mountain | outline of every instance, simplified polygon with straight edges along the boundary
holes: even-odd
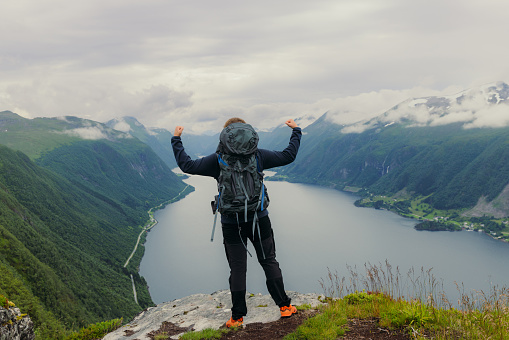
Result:
[[[297,160],[291,165],[277,169],[279,177],[293,181],[323,185],[337,188],[354,187],[363,188],[372,193],[385,194],[395,194],[401,190],[415,196],[429,196],[426,201],[438,209],[470,209],[474,216],[490,215],[499,216],[509,216],[509,187],[504,191],[509,180],[506,176],[507,166],[504,162],[506,153],[505,145],[509,122],[509,86],[502,81],[459,92],[452,96],[411,98],[395,106],[383,114],[368,120],[348,125],[336,124],[333,115],[326,113],[309,125],[304,124],[302,145]],[[215,152],[218,136],[197,136],[184,134],[182,138],[187,151],[193,158]],[[287,126],[281,126],[269,131],[259,131],[261,148],[281,150],[288,144],[289,133]],[[169,146],[172,134],[164,130]]]
[[[171,139],[174,133],[162,128],[150,128],[146,127],[133,117],[121,117],[109,121],[105,125],[113,129],[125,132],[138,139],[150,146],[159,157],[171,168],[177,167],[173,152],[171,145]],[[214,152],[217,146],[218,134],[212,135],[201,135],[183,134],[182,139],[185,144],[186,150],[191,157],[196,158]]]
[[[104,125],[113,130],[127,134],[138,139],[151,147],[154,152],[171,168],[177,167],[173,152],[171,145],[171,139],[174,133],[162,128],[146,127],[135,118],[126,116],[109,120],[108,122]],[[188,154],[193,158],[198,158],[215,152],[219,141],[219,133],[198,135],[184,133],[181,138]],[[258,131],[260,138],[260,147],[264,148],[273,149],[284,148],[287,144],[290,136],[288,127],[285,125],[277,127],[270,131]]]
[[[168,167],[173,168],[177,166],[174,158],[170,140],[172,135],[168,130],[159,128],[147,128],[135,118],[126,116],[127,117],[118,118],[111,120],[106,123],[106,126],[110,127],[113,129],[127,133],[143,142],[151,147],[154,152],[165,162]]]
[[[148,219],[147,210],[174,197],[187,187],[170,169],[174,163],[170,140],[173,133],[163,129],[146,128],[133,118],[125,117],[104,124],[75,117],[25,119],[9,110],[0,113],[0,294],[6,296],[31,315],[39,333],[58,340],[69,329],[104,320],[121,317],[128,319],[152,304],[146,283],[137,272],[144,248],[137,252],[127,268],[123,267]],[[461,92],[453,96],[410,98],[377,117],[350,125],[339,125],[328,112],[303,129],[302,145],[295,162],[277,170],[279,175],[291,181],[315,184],[342,189],[358,188],[360,195],[394,195],[418,197],[436,209],[455,209],[473,216],[509,216],[509,85],[499,82]],[[184,144],[192,158],[215,152],[219,136],[183,135]],[[260,132],[260,147],[281,151],[287,144],[291,132],[285,125],[268,132]],[[133,299],[131,273],[135,284],[139,305]]]
[[[34,160],[40,157],[45,153],[62,146],[67,145],[84,140],[103,140],[118,141],[132,137],[129,135],[109,128],[103,124],[89,120],[79,118],[70,116],[55,118],[41,118],[27,119],[9,111],[0,112],[0,143],[13,149],[21,151]]]
[[[379,116],[369,120],[356,123],[344,128],[342,132],[360,132],[377,127],[381,128],[396,123],[409,127],[439,126],[459,123],[466,129],[473,128],[504,127],[508,125],[509,121],[507,114],[509,102],[509,85],[503,82],[496,82],[463,91],[451,96],[412,98],[401,103]]]
[[[509,85],[500,82],[461,92],[451,97],[430,97],[409,99],[379,116],[369,120],[346,126],[335,124],[333,118],[326,114],[305,129],[301,149],[295,162],[279,170],[278,174],[293,181],[323,185],[337,188],[354,187],[363,188],[372,193],[383,195],[392,195],[401,192],[427,197],[427,202],[437,209],[475,209],[475,215],[509,216],[509,196],[506,189],[509,183],[509,127]]]
[[[137,267],[143,254],[143,248],[138,250],[127,268],[122,267],[132,251],[143,226],[149,219],[147,210],[177,196],[186,186],[146,144],[128,134],[111,129],[103,124],[74,117],[26,119],[11,112],[0,112],[0,145],[0,159],[0,273],[0,294],[6,296],[32,317],[39,333],[56,340],[68,329],[83,326],[94,322],[121,317],[129,319],[147,307],[153,305],[145,280],[139,276]],[[132,275],[137,292],[138,304],[134,301]]]

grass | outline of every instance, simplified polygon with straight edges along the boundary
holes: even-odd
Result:
[[[342,276],[329,270],[328,276],[320,281],[326,297],[324,301],[328,303],[321,307],[317,315],[308,319],[293,333],[286,336],[284,340],[310,340],[339,339],[349,332],[348,319],[376,319],[380,328],[406,332],[413,339],[434,339],[438,340],[459,339],[509,339],[509,288],[493,286],[488,292],[478,291],[467,293],[462,285],[456,285],[460,297],[456,304],[449,301],[443,290],[442,282],[434,276],[431,269],[418,271],[411,269],[404,276],[399,270],[387,263],[377,265],[365,264],[365,274],[360,274],[357,268],[348,267],[348,277]],[[185,333],[180,339],[209,339],[220,338],[225,330],[203,330],[205,331]],[[300,310],[312,308],[308,305],[299,306]]]
[[[349,278],[343,277],[329,271],[328,277],[321,281],[322,287],[326,293],[328,304],[322,309],[320,314],[304,322],[294,333],[287,336],[284,340],[311,339],[335,339],[348,332],[347,319],[377,318],[380,328],[405,330],[413,339],[509,339],[509,291],[507,287],[492,287],[489,292],[477,291],[468,294],[463,291],[461,285],[456,286],[461,296],[457,305],[450,302],[443,291],[441,282],[435,278],[431,271],[422,269],[419,273],[411,270],[404,276],[386,262],[385,265],[365,265],[366,275],[360,275],[356,269],[349,267]]]
[[[15,304],[11,301],[8,300],[5,296],[0,294],[0,307],[2,307],[6,309],[9,309],[11,307],[15,307]]]
[[[305,304],[301,305],[295,306],[296,307],[298,311],[303,311],[312,309],[312,306],[309,304]]]
[[[344,312],[340,309],[333,307],[336,303],[331,303],[328,308],[322,309],[321,313],[313,317],[308,319],[301,325],[297,329],[294,333],[288,335],[283,339],[287,340],[308,339],[335,339],[345,334],[345,326],[348,320]]]
[[[110,332],[115,330],[120,327],[121,327],[123,319],[116,319],[94,324],[87,327],[88,328],[83,328],[78,332],[73,333],[65,338],[67,340],[92,340],[99,339],[103,337]]]
[[[182,335],[179,339],[186,340],[190,340],[211,339],[217,339],[221,338],[222,335],[231,330],[225,329],[219,329],[217,330],[208,328],[201,331],[194,331],[188,332]]]
[[[159,334],[154,336],[154,340],[164,340],[169,339],[169,336],[163,333],[164,334]]]

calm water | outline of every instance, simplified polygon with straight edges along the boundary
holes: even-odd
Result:
[[[308,185],[266,181],[271,202],[269,209],[276,242],[277,258],[283,271],[286,289],[306,293],[310,292],[323,293],[319,280],[327,276],[328,268],[342,276],[348,276],[347,266],[357,266],[359,274],[364,274],[364,263],[378,264],[387,261],[394,267],[398,267],[405,277],[408,270],[413,267],[416,271],[433,268],[432,273],[443,281],[445,290],[451,299],[455,298],[456,288],[454,282],[463,283],[467,291],[474,289],[489,291],[491,284],[502,286],[509,283],[509,272],[507,262],[509,255],[509,244],[494,240],[486,235],[475,232],[436,232],[416,231],[412,228],[416,222],[386,211],[355,207],[353,203],[357,197],[339,191]],[[214,179],[195,176],[185,181],[195,187],[195,191],[182,200],[156,212],[155,216],[159,223],[149,234],[140,271],[149,284],[152,297],[156,304],[196,293],[208,293],[227,288],[229,271],[224,253],[220,223],[217,224],[214,243],[210,242],[213,219],[209,202],[217,190]],[[249,292],[267,294],[263,272],[254,258],[249,258],[247,288]]]

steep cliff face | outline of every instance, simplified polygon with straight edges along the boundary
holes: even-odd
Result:
[[[29,316],[20,312],[19,308],[15,307],[3,308],[5,307],[0,306],[0,340],[31,340],[35,338],[34,332],[34,328],[33,323]]]

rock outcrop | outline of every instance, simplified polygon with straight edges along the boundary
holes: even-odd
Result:
[[[31,340],[35,338],[34,329],[33,323],[29,316],[25,314],[21,314],[20,309],[16,307],[12,307],[6,308],[0,307],[0,340]]]
[[[169,322],[184,329],[199,331],[208,328],[219,329],[231,316],[231,296],[229,290],[223,290],[210,294],[197,294],[157,305],[142,312],[128,324],[107,335],[102,339],[107,340],[124,339],[122,340],[148,339],[147,334],[160,328],[163,322]],[[244,319],[244,324],[260,322],[264,323],[278,320],[280,316],[279,308],[274,303],[270,295],[252,294],[247,293],[247,300],[248,313]],[[321,304],[318,294],[302,294],[295,292],[286,292],[292,300],[292,304],[297,306],[307,304],[315,307]]]

